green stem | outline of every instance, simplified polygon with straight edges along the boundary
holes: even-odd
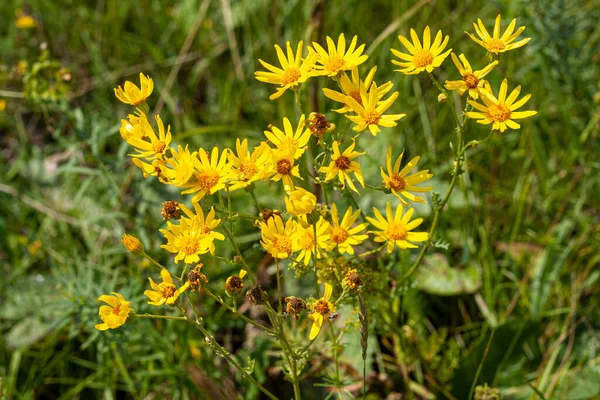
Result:
[[[164,269],[164,267],[145,252],[144,252],[141,254],[145,257],[155,265],[160,268],[162,269],[160,270]]]
[[[261,209],[255,193],[253,187],[250,191],[252,197],[257,211],[257,216],[261,211],[263,209]]]
[[[340,386],[340,375],[339,371],[338,352],[338,348],[337,337],[336,337],[333,325],[330,321],[328,324],[332,340],[332,344],[333,354],[335,369],[335,377],[336,387],[339,392]]]
[[[188,318],[182,317],[173,316],[165,315],[143,314],[135,314],[135,318],[140,318],[157,319],[161,319],[180,320],[185,320]]]
[[[468,399],[471,400],[473,396],[478,379],[480,374],[483,367],[484,362],[487,356],[491,346],[492,341],[494,336],[495,330],[491,330],[490,337],[481,360],[479,364],[473,381],[470,390]]]
[[[318,284],[317,265],[317,255],[318,251],[317,240],[317,223],[313,224],[314,246],[313,268],[314,278],[315,289],[317,294],[317,298],[321,298],[319,283]]]
[[[282,296],[281,279],[281,274],[279,264],[279,258],[276,258],[276,266],[277,284],[278,296],[279,310],[279,314],[283,314],[283,300]]]
[[[300,98],[299,89],[298,87],[295,91],[294,89],[296,103],[298,112],[298,120],[303,113]]]

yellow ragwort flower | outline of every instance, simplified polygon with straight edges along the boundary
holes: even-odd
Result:
[[[356,48],[357,40],[357,36],[354,36],[348,49],[346,51],[346,42],[343,32],[338,37],[337,49],[332,39],[328,36],[326,37],[327,45],[327,52],[322,46],[315,42],[313,42],[314,49],[318,55],[317,64],[321,64],[314,67],[318,74],[334,77],[346,70],[350,70],[363,63],[368,59],[368,55],[362,55],[365,45],[363,44]]]
[[[274,216],[261,224],[261,244],[263,248],[275,258],[282,259],[288,258],[291,254],[297,250],[295,236],[296,238],[295,224],[291,218],[284,222],[280,215],[272,215]]]
[[[121,123],[120,134],[125,141],[131,144],[130,140],[134,138],[141,140],[147,139],[148,137],[147,131],[153,131],[153,130],[147,119],[146,114],[136,108],[135,114],[128,114],[128,120],[121,119]]]
[[[142,243],[141,243],[139,239],[131,235],[125,233],[122,235],[122,239],[121,242],[128,252],[135,254],[140,254],[144,252],[144,247]]]
[[[153,80],[148,76],[144,76],[144,74],[140,72],[140,88],[130,81],[126,81],[123,88],[120,86],[114,89],[115,95],[121,102],[135,106],[137,106],[145,102],[148,97],[152,94],[154,86]]]
[[[302,58],[303,41],[298,42],[296,54],[294,55],[289,41],[286,42],[287,58],[280,46],[276,44],[275,48],[281,68],[276,67],[259,59],[259,63],[270,72],[264,71],[255,71],[255,77],[259,81],[278,85],[277,91],[269,97],[270,101],[276,99],[282,95],[287,89],[297,90],[299,85],[304,82],[313,75],[313,70],[317,57],[317,55],[312,48],[308,47],[308,54],[306,58]]]
[[[102,324],[95,324],[95,329],[102,331],[109,329],[115,329],[123,325],[126,321],[131,311],[130,306],[130,302],[125,300],[123,296],[119,293],[111,292],[114,296],[102,295],[97,299],[109,305],[100,305],[99,315],[103,322]]]
[[[202,245],[207,246],[210,253],[214,254],[215,249],[214,240],[218,240],[223,241],[225,238],[223,234],[214,231],[219,225],[222,219],[215,219],[215,211],[214,207],[211,207],[206,217],[199,203],[193,201],[192,203],[194,211],[191,210],[183,204],[179,204],[179,207],[187,217],[190,220],[198,219],[199,224],[199,228],[203,235],[207,235],[203,240]]]
[[[468,103],[478,111],[466,112],[467,117],[477,119],[479,124],[493,124],[492,129],[503,132],[508,128],[515,129],[519,129],[520,125],[512,120],[526,118],[537,114],[537,111],[515,111],[524,105],[532,95],[528,94],[517,101],[519,95],[521,90],[521,85],[517,86],[507,98],[507,80],[503,79],[497,99],[489,87],[488,87],[481,92],[481,99],[484,105],[472,100],[468,100]]]
[[[291,123],[288,118],[284,118],[283,121],[284,131],[272,125],[269,126],[270,131],[267,130],[263,132],[271,144],[277,147],[278,150],[287,151],[285,152],[294,150],[294,158],[297,159],[301,157],[305,150],[311,135],[311,133],[305,122],[305,117],[303,113],[300,117],[298,125],[295,131],[294,130]]]
[[[168,125],[166,131],[162,120],[160,116],[156,114],[155,118],[158,129],[158,137],[154,130],[147,120],[144,114],[140,114],[139,125],[144,132],[142,137],[146,137],[149,141],[145,140],[138,136],[129,136],[127,142],[134,147],[138,154],[129,154],[131,157],[142,158],[149,160],[159,159],[163,160],[170,150],[169,144],[170,145],[172,138],[170,127]]]
[[[410,220],[414,212],[414,208],[410,208],[403,216],[403,205],[399,204],[394,215],[390,203],[386,204],[386,218],[384,218],[377,208],[373,208],[376,218],[367,217],[367,220],[381,231],[369,231],[375,234],[374,242],[387,242],[387,249],[390,254],[397,245],[400,249],[415,248],[419,247],[410,242],[423,242],[428,240],[429,236],[427,232],[410,232],[424,221],[421,217],[411,221]]]
[[[294,190],[293,176],[302,179],[299,173],[299,166],[294,164],[295,160],[294,155],[296,150],[292,149],[274,149],[270,150],[273,169],[270,173],[272,175],[271,180],[277,182],[281,180],[283,182],[285,191],[288,192]]]
[[[253,149],[251,154],[248,149],[248,139],[241,141],[236,137],[236,149],[237,155],[232,152],[228,152],[228,156],[233,177],[229,187],[231,191],[244,188],[256,181],[262,179],[267,175],[271,168],[269,151],[265,143]]]
[[[433,187],[422,187],[414,185],[427,181],[434,176],[427,170],[419,171],[411,175],[407,175],[417,166],[420,156],[415,157],[408,162],[406,166],[400,170],[404,151],[397,158],[392,169],[392,147],[388,147],[386,155],[386,159],[387,175],[384,171],[383,167],[379,167],[383,181],[383,185],[387,188],[405,205],[410,204],[400,196],[402,196],[413,202],[425,203],[424,199],[409,192],[425,192],[433,190]]]
[[[316,196],[312,193],[300,187],[289,192],[287,196],[284,199],[286,207],[288,214],[295,216],[299,216],[308,214],[312,212],[316,205],[317,201]]]
[[[20,14],[17,18],[15,22],[16,27],[20,29],[29,29],[33,28],[37,26],[37,22],[36,21],[32,16],[24,14]]]
[[[146,178],[149,176],[154,176],[158,178],[161,183],[167,183],[167,176],[169,176],[171,171],[168,167],[166,162],[162,160],[156,159],[151,162],[152,163],[147,163],[138,158],[133,158],[132,160],[134,164],[142,170],[144,178]]]
[[[501,15],[499,14],[496,18],[492,36],[490,36],[482,21],[478,17],[477,23],[473,23],[476,32],[480,39],[479,39],[469,32],[465,32],[471,39],[483,47],[486,48],[489,53],[497,54],[521,47],[529,42],[530,38],[526,38],[514,43],[514,40],[524,31],[526,27],[522,26],[515,31],[516,19],[513,19],[504,33],[500,36],[501,26]]]
[[[346,103],[346,96],[350,96],[362,106],[361,90],[366,93],[368,88],[371,86],[377,67],[375,66],[370,71],[363,82],[359,77],[358,67],[351,70],[351,79],[344,73],[339,80],[339,84],[343,92],[338,92],[327,88],[323,88],[323,94],[327,97],[337,102],[343,103],[344,107],[332,110],[339,113],[353,112],[352,108]],[[393,86],[392,82],[388,82],[378,87],[377,99],[380,103],[381,98],[390,91]]]
[[[410,54],[407,54],[391,48],[392,53],[403,61],[392,60],[392,63],[403,68],[395,70],[404,74],[417,74],[424,71],[431,72],[435,68],[440,66],[441,64],[450,53],[452,48],[443,53],[442,52],[448,44],[449,36],[446,36],[442,43],[442,30],[438,31],[432,44],[431,41],[431,35],[429,26],[425,27],[423,37],[422,45],[415,30],[411,28],[410,35],[412,39],[412,44],[408,39],[401,35],[397,37]]]
[[[315,243],[314,226],[307,223],[303,219],[299,222],[296,222],[296,233],[297,247],[300,251],[297,257],[297,259],[306,265],[310,264],[311,257],[315,252]],[[331,229],[331,224],[322,217],[321,216],[316,224],[317,237],[316,242],[317,251],[316,255],[317,259],[321,259],[321,251],[326,250],[331,247],[330,233]]]
[[[332,226],[330,234],[331,242],[331,250],[336,247],[337,247],[340,254],[346,253],[353,255],[355,252],[353,246],[359,245],[368,238],[368,234],[358,234],[368,227],[368,223],[361,223],[354,227],[353,226],[361,212],[359,208],[354,214],[352,207],[349,207],[343,217],[340,223],[336,204],[332,203],[331,208]]]
[[[388,127],[393,127],[397,125],[397,121],[406,116],[406,114],[395,114],[383,115],[398,97],[398,92],[395,92],[385,100],[380,101],[379,90],[375,82],[372,82],[371,86],[368,92],[362,87],[360,92],[361,102],[357,102],[352,96],[346,96],[346,103],[357,115],[345,116],[356,124],[352,129],[358,132],[361,132],[368,128],[372,135],[375,137],[380,130],[379,126]]]
[[[232,175],[230,167],[227,161],[229,149],[224,149],[219,159],[219,149],[215,146],[210,154],[210,160],[207,151],[200,148],[196,158],[193,159],[195,171],[189,182],[180,187],[189,188],[181,193],[186,194],[195,193],[192,201],[198,201],[203,198],[206,194],[213,194],[218,191],[225,188],[225,183]]]
[[[324,293],[323,297],[317,300],[313,305],[313,312],[308,316],[313,322],[310,332],[309,340],[314,340],[318,335],[325,319],[330,317],[336,311],[336,307],[333,303],[329,301],[331,297],[332,293],[332,286],[326,282],[324,285]]]
[[[187,282],[178,289],[176,287],[168,270],[162,268],[161,275],[162,281],[160,284],[156,284],[151,277],[148,277],[153,290],[145,290],[144,293],[150,300],[148,304],[156,306],[160,306],[164,304],[170,305],[174,304],[177,299],[189,286],[189,282]]]
[[[497,60],[492,62],[482,69],[477,71],[473,71],[470,64],[462,53],[458,58],[453,52],[451,55],[453,61],[462,77],[462,80],[452,81],[447,80],[445,83],[445,88],[449,90],[456,90],[462,96],[467,90],[470,97],[474,99],[478,99],[480,90],[483,89],[486,82],[483,78],[498,64]]]
[[[364,179],[360,165],[357,161],[354,161],[355,158],[366,153],[365,152],[354,151],[356,143],[353,139],[352,144],[342,153],[339,148],[339,142],[335,140],[332,144],[333,153],[331,156],[332,161],[330,162],[329,166],[324,166],[319,169],[319,172],[326,173],[325,181],[329,181],[337,176],[342,185],[342,188],[345,188],[346,182],[355,193],[359,193],[351,179],[350,174],[352,172],[360,184],[364,187]]]
[[[177,150],[171,150],[171,156],[166,161],[171,168],[165,173],[168,179],[168,183],[174,186],[181,187],[187,184],[194,174],[195,170],[195,164],[197,161],[197,157],[198,153],[196,151],[190,152],[187,144],[185,148],[178,144]]]

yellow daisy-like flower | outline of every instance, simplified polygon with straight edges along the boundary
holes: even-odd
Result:
[[[24,14],[20,14],[17,18],[15,22],[16,27],[20,29],[29,29],[33,28],[37,26],[37,22],[36,21],[32,16]]]
[[[358,68],[351,69],[351,79],[344,73],[339,80],[339,84],[343,92],[338,92],[327,88],[323,88],[323,92],[325,96],[333,100],[344,104],[343,108],[332,110],[339,113],[353,112],[352,108],[346,104],[346,96],[350,96],[362,106],[361,90],[366,93],[367,89],[371,86],[377,67],[375,66],[370,71],[364,81],[360,80]],[[393,86],[392,82],[388,82],[378,87],[377,97],[378,101],[386,94],[390,91]]]
[[[383,167],[379,167],[383,181],[383,185],[387,188],[404,204],[408,206],[409,204],[402,196],[413,202],[425,203],[424,199],[409,192],[425,192],[433,190],[433,187],[422,187],[414,185],[427,181],[434,176],[427,170],[419,171],[411,175],[407,175],[417,166],[420,156],[415,157],[409,161],[405,167],[400,170],[402,160],[404,151],[396,160],[392,169],[392,148],[388,147],[386,157],[387,175],[384,171]]]
[[[202,245],[208,247],[208,251],[213,255],[215,250],[214,240],[219,240],[223,241],[226,237],[222,234],[214,231],[220,224],[221,220],[215,218],[215,210],[212,206],[206,217],[198,202],[192,202],[195,213],[183,204],[179,203],[179,207],[190,220],[198,219],[199,224],[199,228],[202,234],[207,236],[202,239]]]
[[[152,163],[147,163],[138,158],[133,158],[132,161],[134,164],[142,170],[144,178],[146,178],[150,176],[154,176],[158,178],[161,183],[167,183],[168,176],[170,175],[171,171],[168,167],[166,162],[162,160],[156,159],[151,162]]]
[[[314,340],[318,335],[324,322],[325,318],[329,318],[336,310],[335,305],[329,301],[331,297],[332,293],[332,286],[326,282],[324,285],[324,296],[316,301],[313,306],[313,312],[308,316],[313,322],[310,331],[309,340]]]
[[[194,166],[197,160],[197,151],[190,152],[188,146],[184,148],[179,144],[176,151],[171,151],[172,157],[168,158],[168,164],[171,168],[165,173],[168,179],[168,183],[174,186],[181,187],[188,183],[194,174],[195,170]]]
[[[293,252],[297,251],[295,224],[291,218],[284,222],[280,215],[272,215],[274,216],[261,224],[261,234],[262,238],[261,243],[262,247],[275,258],[282,259],[288,258]]]
[[[530,99],[531,95],[529,94],[517,101],[517,99],[521,91],[521,85],[517,86],[506,98],[508,84],[505,78],[501,84],[499,93],[497,99],[491,90],[483,90],[481,93],[481,99],[484,105],[472,100],[468,100],[468,103],[478,111],[466,112],[467,117],[477,119],[479,124],[493,124],[492,129],[504,132],[508,127],[512,129],[519,129],[520,125],[512,120],[526,118],[537,114],[537,111],[515,111],[521,107]]]
[[[294,158],[296,159],[300,158],[305,151],[306,147],[311,135],[309,128],[305,125],[305,116],[301,115],[298,125],[295,131],[294,130],[291,123],[288,118],[283,118],[284,132],[275,126],[271,125],[269,127],[272,131],[263,131],[268,140],[280,150],[286,151],[290,151],[294,150]]]
[[[307,265],[309,265],[312,256],[315,252],[315,242],[314,227],[303,220],[300,222],[296,222],[296,232],[297,248],[301,251],[298,255],[297,259]],[[317,259],[321,259],[321,250],[326,250],[331,247],[330,234],[331,224],[322,217],[321,216],[316,225],[317,235],[316,241],[317,247],[317,251],[316,255]]]
[[[130,302],[125,300],[123,296],[119,293],[111,292],[115,296],[102,295],[97,299],[109,305],[100,305],[99,315],[103,323],[94,325],[96,329],[102,331],[109,329],[115,329],[123,325],[126,321],[131,311],[130,306]]]
[[[287,211],[290,215],[297,216],[305,215],[311,213],[315,207],[317,202],[316,196],[312,193],[302,188],[296,188],[289,193],[284,199]]]
[[[376,219],[367,216],[367,218],[371,224],[381,231],[369,231],[375,234],[375,242],[387,242],[387,249],[390,254],[397,245],[400,249],[415,248],[419,247],[410,242],[423,242],[428,240],[429,236],[427,232],[410,232],[424,221],[420,218],[410,221],[415,210],[411,207],[403,216],[403,205],[399,204],[394,215],[389,201],[386,205],[386,218],[384,218],[377,208],[373,208]]]
[[[147,303],[156,306],[160,306],[164,304],[170,305],[174,304],[177,299],[189,286],[189,282],[187,282],[178,289],[174,283],[170,274],[166,269],[162,269],[161,274],[162,281],[160,284],[156,284],[151,277],[148,277],[153,290],[145,290],[144,294],[151,300]]]
[[[363,87],[360,93],[361,101],[360,103],[350,96],[346,96],[346,103],[357,115],[350,116],[346,114],[346,117],[356,124],[352,129],[358,132],[361,132],[368,128],[372,135],[375,137],[380,130],[379,126],[388,127],[393,127],[397,125],[397,121],[406,116],[406,114],[395,114],[383,115],[398,97],[398,92],[395,92],[385,100],[380,101],[379,94],[379,90],[375,82],[373,82],[368,92]]]
[[[125,141],[131,144],[130,141],[133,137],[140,140],[145,140],[148,136],[147,132],[153,130],[147,119],[146,115],[137,108],[135,114],[128,114],[128,120],[121,119],[121,123],[120,134]]]
[[[299,173],[299,166],[294,164],[295,160],[294,157],[295,151],[293,148],[288,150],[283,150],[275,149],[270,151],[272,159],[273,167],[271,180],[278,182],[280,180],[283,182],[285,191],[288,192],[294,190],[293,176],[302,179]]]
[[[161,116],[157,115],[155,117],[158,129],[158,137],[153,129],[144,116],[140,116],[140,125],[144,132],[144,136],[150,140],[148,141],[144,140],[139,137],[130,136],[127,141],[131,145],[134,147],[138,154],[129,154],[130,156],[138,158],[144,158],[148,160],[160,159],[163,160],[170,150],[169,144],[170,145],[172,138],[169,125],[166,132]]]
[[[115,95],[121,102],[135,106],[137,106],[145,102],[148,97],[152,94],[154,86],[153,80],[148,76],[144,76],[144,74],[140,72],[140,88],[130,81],[126,81],[123,88],[120,86],[114,89]]]
[[[331,249],[337,247],[341,254],[346,253],[353,255],[355,251],[353,247],[360,244],[369,237],[367,234],[358,234],[368,227],[368,223],[361,223],[354,227],[353,226],[361,212],[359,208],[354,214],[352,207],[349,207],[343,217],[340,224],[336,203],[332,203],[331,208],[332,226],[330,234],[331,242]]]
[[[302,59],[303,41],[298,42],[296,54],[294,55],[289,41],[286,42],[287,58],[280,46],[276,44],[275,48],[281,68],[276,67],[259,59],[259,63],[270,72],[264,71],[255,71],[255,77],[259,81],[278,85],[277,91],[268,98],[271,100],[277,99],[288,89],[297,90],[298,86],[312,76],[315,63],[318,56],[311,47],[308,48],[308,54],[306,58]]]
[[[392,53],[403,61],[392,60],[392,63],[403,68],[395,70],[404,74],[417,74],[424,71],[431,72],[434,68],[439,67],[452,50],[450,49],[443,53],[442,52],[448,44],[449,38],[448,34],[442,41],[442,30],[438,31],[432,44],[431,41],[431,35],[429,26],[425,27],[423,35],[423,42],[422,45],[415,30],[411,28],[410,33],[412,40],[412,44],[408,39],[401,35],[397,37],[410,54],[407,54],[391,48]]]
[[[236,140],[236,149],[237,155],[230,151],[228,156],[233,177],[229,187],[231,191],[246,187],[256,181],[264,178],[270,169],[270,159],[269,152],[266,145],[262,145],[254,148],[251,154],[249,151],[247,138],[242,141],[238,137]]]
[[[354,150],[356,143],[353,139],[352,144],[341,154],[339,147],[339,142],[335,140],[332,144],[333,152],[329,166],[324,166],[320,168],[319,172],[326,173],[325,181],[329,181],[337,176],[342,185],[344,189],[346,182],[355,193],[359,193],[350,176],[350,173],[353,172],[355,177],[364,188],[364,179],[360,165],[357,161],[353,160],[360,155],[366,154]]]
[[[482,79],[498,64],[497,60],[492,62],[482,69],[474,72],[463,53],[458,58],[453,52],[451,56],[454,63],[462,76],[462,80],[452,81],[445,81],[445,88],[449,90],[456,90],[462,96],[467,90],[470,97],[474,99],[478,99],[480,90],[483,89],[486,81]]]
[[[192,201],[198,201],[203,198],[206,194],[213,194],[219,190],[224,189],[226,181],[231,177],[231,171],[230,167],[227,163],[229,149],[224,149],[219,159],[219,149],[215,146],[210,155],[210,160],[206,150],[199,149],[197,156],[194,160],[194,165],[195,171],[192,177],[188,183],[180,186],[188,189],[183,191],[182,194],[186,194],[195,193]]]
[[[357,40],[357,36],[354,36],[348,49],[346,51],[346,42],[343,32],[338,37],[337,49],[332,39],[328,35],[326,38],[328,50],[326,51],[319,43],[313,42],[313,47],[318,55],[317,64],[315,69],[319,74],[334,77],[344,71],[352,69],[366,61],[369,55],[362,55],[365,45],[363,44],[356,48]]]
[[[474,28],[480,39],[479,39],[469,32],[465,32],[471,39],[483,47],[486,48],[489,53],[497,54],[521,47],[530,41],[530,38],[526,38],[514,43],[514,40],[524,31],[526,27],[522,26],[515,31],[516,23],[516,19],[513,19],[504,33],[500,36],[501,26],[501,15],[499,14],[496,18],[492,36],[490,36],[482,21],[478,18],[477,23],[473,23]]]

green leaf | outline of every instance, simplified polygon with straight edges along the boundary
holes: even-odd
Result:
[[[451,267],[448,262],[447,258],[443,254],[438,253],[425,257],[422,267],[420,268],[416,277],[416,287],[429,294],[441,296],[450,296],[474,293],[480,289],[482,283],[481,278],[481,269],[478,264],[472,262],[468,265],[464,266]]]

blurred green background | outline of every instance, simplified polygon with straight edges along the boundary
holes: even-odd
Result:
[[[371,398],[466,398],[492,329],[496,331],[478,380],[500,388],[506,399],[600,399],[599,227],[599,167],[600,91],[599,86],[600,4],[597,0],[581,1],[323,1],[209,0],[151,1],[5,0],[0,3],[0,99],[7,101],[0,115],[0,332],[0,399],[45,398],[257,398],[258,393],[211,354],[195,331],[174,322],[135,321],[109,333],[96,332],[98,295],[118,289],[138,311],[148,311],[143,294],[150,268],[125,252],[118,240],[124,231],[139,236],[150,253],[167,264],[171,257],[160,249],[161,201],[182,198],[176,191],[142,175],[127,157],[128,148],[119,135],[120,120],[132,110],[115,100],[112,88],[128,79],[137,83],[140,70],[155,80],[155,91],[148,104],[172,127],[175,143],[207,148],[231,146],[237,136],[258,145],[268,124],[280,125],[283,117],[297,118],[292,92],[275,102],[267,100],[274,87],[254,80],[259,58],[275,63],[274,43],[324,41],[324,36],[357,35],[370,57],[361,70],[377,65],[376,82],[392,81],[400,96],[391,110],[408,116],[376,137],[362,134],[358,146],[367,150],[363,166],[367,183],[380,184],[378,167],[388,145],[422,157],[419,167],[433,170],[435,191],[445,192],[452,163],[453,118],[437,101],[437,92],[426,75],[406,76],[393,72],[389,47],[401,48],[396,36],[414,27],[420,34],[426,25],[450,35],[449,47],[466,55],[477,70],[486,64],[485,51],[463,34],[479,16],[490,29],[498,12],[503,15],[503,29],[513,17],[532,40],[523,48],[503,54],[500,65],[488,76],[495,89],[503,77],[533,96],[525,109],[537,109],[538,116],[522,121],[522,129],[499,135],[468,154],[468,169],[443,216],[436,244],[438,254],[429,259],[430,272],[391,300],[372,293],[369,378]],[[292,396],[265,338],[247,335],[241,323],[207,300],[202,309],[208,325],[240,359],[256,359],[255,377],[282,399]],[[305,109],[325,113],[340,127],[344,123],[319,89],[335,83],[320,78],[301,90]],[[437,269],[447,260],[455,271],[471,266],[477,270],[472,289],[456,289]],[[252,226],[237,227],[244,252],[259,265],[262,253],[255,249],[259,236]],[[384,285],[393,286],[412,255],[404,252],[384,266],[392,273]],[[302,387],[307,399],[327,396],[315,375],[307,374]],[[217,288],[234,269],[208,264],[204,271]],[[449,57],[434,73],[440,81],[457,78],[458,74]],[[266,183],[257,191],[262,204],[282,208]],[[36,26],[25,30],[15,26],[20,12],[35,17]],[[366,210],[385,202],[366,192],[359,201]],[[472,124],[467,139],[485,138],[489,128]],[[243,192],[233,198],[238,209],[253,207]],[[347,349],[347,370],[361,358]],[[417,210],[425,219],[431,210],[425,205]],[[217,245],[221,255],[228,257],[228,246]]]

